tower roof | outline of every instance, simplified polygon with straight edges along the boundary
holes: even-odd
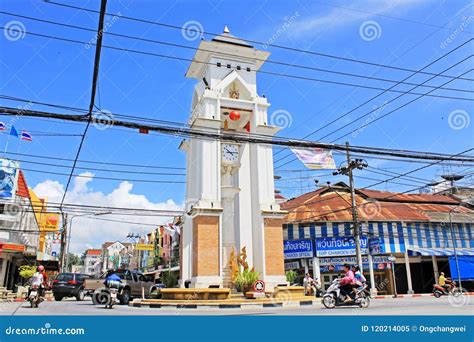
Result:
[[[213,38],[212,41],[224,43],[229,44],[246,47],[253,48],[253,46],[249,44],[245,41],[230,34],[230,31],[226,25],[224,29],[223,33]]]
[[[244,40],[233,36],[227,26],[223,29],[223,33],[216,36],[209,41],[202,40],[186,73],[186,77],[200,79],[205,68],[207,68],[211,58],[216,56],[228,60],[230,56],[234,60],[239,57],[243,60],[253,64],[254,66],[253,70],[258,71],[270,54],[268,51],[260,50],[257,49]]]

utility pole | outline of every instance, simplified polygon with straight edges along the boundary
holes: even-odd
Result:
[[[68,238],[67,240],[68,235],[67,220],[67,214],[63,212],[61,213],[63,225],[63,231],[61,235],[61,240],[60,261],[60,265],[59,270],[63,272],[67,272],[68,271],[64,268],[67,266],[66,263],[67,257],[65,254],[67,250],[66,245],[68,242]]]
[[[351,160],[349,149],[349,144],[350,143],[346,142],[346,152],[347,166],[341,167],[336,171],[332,175],[337,175],[341,174],[349,177],[349,182],[351,198],[352,217],[354,233],[353,234],[356,246],[356,257],[357,263],[362,272],[362,260],[360,238],[360,226],[358,218],[357,208],[355,194],[355,189],[353,175],[353,170],[356,169],[360,170],[368,166],[367,162],[361,159]]]
[[[357,263],[360,268],[362,273],[362,259],[360,241],[360,235],[357,208],[356,206],[355,191],[352,168],[351,166],[351,162],[349,148],[349,142],[346,142],[346,155],[348,166],[348,171],[349,183],[351,195],[351,200],[352,212],[354,231],[354,236],[356,247],[356,257]]]
[[[452,217],[451,215],[457,208],[455,207],[454,209],[450,210],[448,214],[449,218],[449,222],[450,232],[453,244],[453,248],[456,266],[457,270],[458,280],[459,290],[460,288],[461,293],[463,293],[460,270],[458,258],[457,249],[457,244],[455,236],[453,229]]]

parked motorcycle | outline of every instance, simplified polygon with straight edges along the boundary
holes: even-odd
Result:
[[[345,297],[346,296],[342,295],[339,283],[341,279],[336,278],[338,279],[334,279],[332,283],[327,290],[322,299],[322,303],[326,308],[331,309],[337,306],[358,306],[362,308],[366,308],[369,307],[371,298],[367,286],[362,287],[356,290],[356,292],[350,294],[351,300],[349,301],[345,301]]]
[[[461,291],[457,286],[456,282],[452,281],[450,284],[451,286],[449,290],[437,284],[433,284],[433,294],[436,298],[440,298],[443,295],[447,295],[445,296],[451,295],[457,298],[460,294],[461,296]]]
[[[42,300],[41,295],[41,290],[40,286],[34,285],[33,286],[32,284],[30,293],[28,297],[28,301],[30,302],[31,308],[37,308],[39,304]]]
[[[316,297],[322,297],[324,293],[320,284],[318,280],[314,280],[311,285],[312,291],[312,292],[315,296]]]

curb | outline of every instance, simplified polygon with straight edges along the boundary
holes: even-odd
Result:
[[[307,306],[320,304],[320,300],[302,300],[304,301],[292,302],[268,303],[253,303],[231,304],[219,304],[213,305],[205,304],[201,305],[195,304],[158,304],[150,303],[132,302],[129,306],[140,308],[172,309],[223,309],[221,310],[230,309],[254,309],[267,308],[288,307]]]
[[[133,307],[142,308],[171,309],[223,309],[221,310],[230,309],[254,309],[267,308],[309,306],[321,304],[321,298],[313,299],[289,302],[267,303],[251,303],[231,304],[217,304],[213,305],[209,304],[204,304],[200,305],[195,303],[190,302],[189,304],[174,304],[152,303],[141,303],[141,300],[130,303],[129,306]],[[387,299],[410,298],[432,297],[433,293],[425,293],[423,294],[409,294],[397,295],[397,297],[393,297],[393,295],[384,295],[372,297],[372,299]],[[465,295],[473,296],[474,292],[466,292]]]

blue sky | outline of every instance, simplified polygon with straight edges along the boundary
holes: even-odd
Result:
[[[227,24],[233,35],[243,38],[411,69],[419,69],[474,36],[474,12],[469,1],[339,1],[122,1],[109,1],[108,12],[181,26],[192,21],[203,27],[205,31],[219,33]],[[60,27],[0,14],[2,26],[18,20],[27,33],[19,39],[7,39],[3,32],[0,38],[0,94],[83,108],[88,108],[94,48],[32,36],[28,31],[90,42],[94,37],[93,33]],[[133,54],[103,49],[97,104],[103,110],[158,119],[186,122],[189,116],[192,91],[195,81],[184,77],[188,62]],[[337,142],[349,140],[351,144],[450,153],[457,153],[473,146],[472,102],[458,100],[425,97]],[[280,132],[280,136],[301,138],[375,95],[381,91],[258,74],[258,92],[266,95],[271,104],[269,115],[278,111],[288,113],[289,125]],[[79,159],[96,161],[184,167],[184,154],[178,150],[180,139],[156,134],[144,135],[121,129],[99,129],[91,127]],[[315,67],[397,80],[409,76],[407,72],[342,61],[265,46],[271,53],[270,59]],[[97,28],[97,15],[35,1],[5,0],[0,6],[0,10],[35,17],[92,28]],[[78,137],[47,137],[34,135],[31,143],[10,140],[7,151],[67,158],[74,158],[79,142]],[[183,31],[120,19],[110,21],[110,32],[125,34],[197,47],[200,39],[184,38]],[[170,200],[179,205],[184,199],[184,184],[154,184],[133,182],[129,193],[144,196],[150,203],[163,203]],[[384,88],[388,88],[392,83],[373,81],[269,64],[265,64],[262,70]],[[193,51],[104,35],[104,44],[192,59]],[[33,131],[79,134],[84,130],[81,124],[22,118],[15,119],[15,128]],[[316,140],[394,98],[398,93],[387,93],[311,137]],[[440,72],[473,53],[472,43],[428,68],[428,72]],[[29,186],[34,187],[47,181],[56,181],[55,185],[64,184],[67,177],[25,170]],[[278,182],[285,196],[292,197],[311,187],[311,179]],[[94,179],[86,182],[87,191],[108,194],[118,189],[120,182]],[[401,173],[420,165],[367,159],[370,165]],[[380,116],[413,99],[414,95],[406,95],[378,110]],[[149,176],[95,171],[94,175],[107,177],[153,179]],[[433,167],[413,175],[426,179],[433,179],[443,171],[440,167]],[[324,139],[328,143],[363,124],[364,119]],[[471,59],[450,70],[447,74],[457,76],[473,67]],[[460,129],[449,124],[449,116],[453,111],[465,119]],[[100,1],[70,1],[75,5],[98,10]],[[66,172],[62,169],[22,163],[24,168],[58,172]],[[473,90],[469,81],[457,80],[446,86]],[[435,94],[468,97],[473,94],[437,90]],[[278,172],[285,178],[305,177],[307,173]],[[154,176],[161,180],[185,181],[185,176]],[[410,187],[389,184],[378,188],[404,191]],[[301,163],[295,161],[279,169],[305,169]],[[408,80],[419,84],[427,79],[428,75],[417,75]],[[357,186],[362,187],[375,181],[357,178]],[[365,172],[358,175],[380,179],[388,177]],[[427,84],[435,86],[442,84],[446,79],[436,78]],[[3,151],[8,136],[4,134],[0,136],[0,146]],[[21,103],[2,100],[2,105],[18,107]],[[276,150],[275,160],[290,153]],[[321,177],[321,181],[336,181],[343,178]],[[35,104],[31,109],[48,110]],[[427,88],[416,88],[417,92],[427,92]],[[408,86],[398,86],[398,90],[408,90]],[[474,73],[470,72],[463,77],[474,77]],[[203,39],[211,39],[212,35],[205,34]],[[336,156],[337,165],[344,160]],[[369,24],[368,32],[362,29]],[[4,118],[6,124],[12,118]]]

